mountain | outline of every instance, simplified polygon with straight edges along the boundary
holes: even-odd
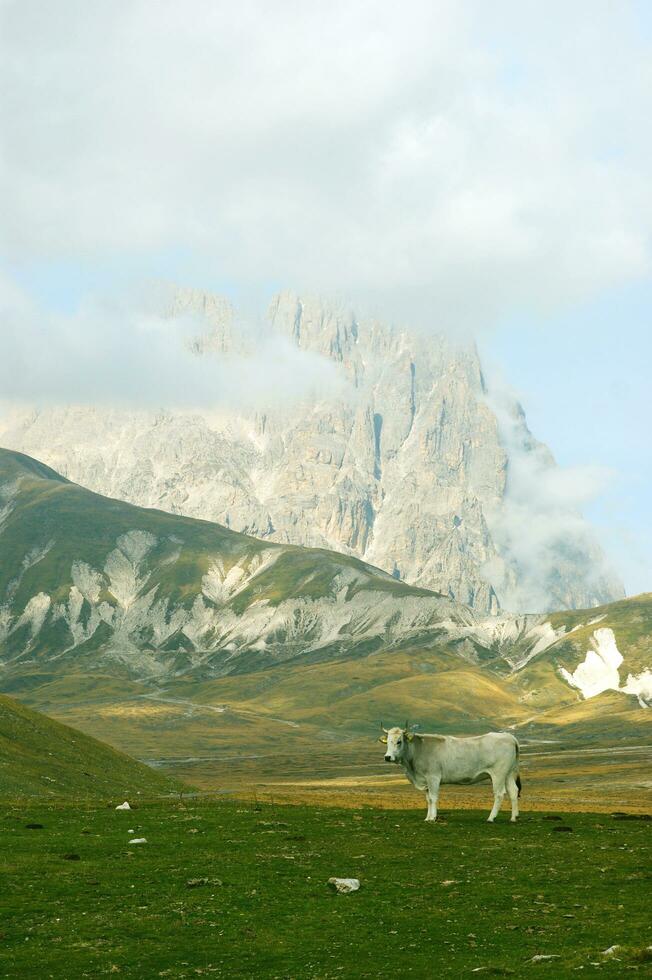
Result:
[[[459,656],[475,656],[476,646],[466,636],[475,616],[450,598],[407,585],[351,556],[262,541],[214,524],[142,508],[102,497],[76,485],[34,459],[0,449],[0,665],[4,676],[56,665],[56,670],[108,671],[117,676],[159,681],[186,674],[207,677],[262,668],[290,660],[309,662],[433,640],[456,647]]]
[[[303,400],[200,412],[119,410],[78,406],[4,410],[0,419],[0,443],[36,457],[88,489],[139,505],[211,521],[268,541],[329,549],[357,557],[410,584],[440,592],[486,615],[502,608],[518,611],[584,608],[622,597],[623,592],[583,519],[549,490],[557,469],[548,450],[530,435],[521,407],[488,391],[475,345],[390,326],[321,301],[285,292],[274,299],[261,333],[248,333],[225,300],[196,291],[178,291],[169,305],[169,318],[191,318],[197,335],[191,346],[198,358],[245,361],[254,350],[289,344],[312,364],[326,364],[341,382],[330,392],[318,388]]]
[[[352,556],[259,540],[215,524],[143,508],[101,496],[76,485],[38,461],[8,450],[0,450],[0,674],[5,685],[46,674],[113,678],[125,685],[144,682],[152,689],[184,678],[194,684],[229,675],[246,675],[278,667],[361,660],[377,653],[435,657],[424,672],[469,669],[519,687],[518,700],[546,708],[615,689],[646,703],[649,697],[651,597],[640,597],[594,609],[535,615],[482,617],[448,597],[408,585]],[[544,695],[536,693],[542,677]]]
[[[174,788],[169,780],[145,765],[84,734],[30,709],[12,698],[0,695],[0,798],[48,796],[119,798],[119,802],[137,793],[161,794]]]

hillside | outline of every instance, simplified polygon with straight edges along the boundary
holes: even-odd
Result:
[[[135,504],[220,523],[270,542],[323,548],[353,555],[411,584],[441,592],[485,615],[498,609],[535,611],[590,606],[621,597],[624,589],[609,569],[588,525],[572,510],[544,492],[557,472],[551,453],[530,434],[522,408],[511,398],[489,391],[475,346],[363,317],[349,309],[286,291],[272,300],[268,318],[254,334],[222,298],[191,290],[179,290],[171,298],[167,312],[170,331],[177,317],[197,327],[193,349],[210,372],[212,359],[245,365],[252,351],[291,351],[293,360],[326,374],[330,384],[298,404],[275,397],[273,404],[219,406],[219,410],[153,411],[84,406],[3,409],[0,413],[0,443],[43,460],[83,487]],[[524,553],[520,525],[530,526],[538,543],[534,552]]]
[[[588,610],[562,611],[542,619],[532,631],[524,630],[515,638],[506,658],[512,669],[512,677],[531,707],[542,710],[580,701],[590,701],[608,692],[616,692],[622,701],[632,702],[645,710],[652,697],[652,593],[634,597]]]
[[[449,598],[409,586],[351,556],[260,541],[214,524],[137,507],[91,493],[23,455],[0,449],[0,670],[4,679],[46,669],[56,661],[56,673],[102,670],[114,676],[161,682],[187,674],[206,678],[264,668],[293,659],[307,662],[366,653],[439,636],[442,643],[458,646],[461,654],[473,654],[476,646],[466,637],[473,613]]]
[[[0,799],[19,797],[115,798],[118,803],[138,793],[156,795],[172,791],[172,783],[159,773],[93,738],[30,709],[12,698],[0,694]]]

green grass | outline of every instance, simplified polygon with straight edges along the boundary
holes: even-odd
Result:
[[[76,977],[114,975],[137,978],[198,976],[303,978],[362,977],[461,977],[480,967],[490,975],[556,977],[583,975],[620,976],[625,967],[645,973],[650,967],[644,948],[651,942],[648,899],[652,881],[651,824],[588,814],[565,815],[573,833],[555,831],[560,824],[529,813],[514,827],[504,818],[490,827],[478,811],[449,811],[438,825],[425,825],[417,812],[254,806],[231,801],[192,800],[184,805],[174,802],[144,804],[132,812],[118,813],[111,807],[4,806],[0,811],[0,826],[6,844],[2,858],[0,976]],[[331,875],[360,877],[362,889],[349,897],[333,894],[325,884]],[[619,962],[609,961],[600,951],[619,943]],[[128,846],[129,830],[148,839],[148,844]],[[536,955],[553,955],[556,959],[531,963]],[[42,829],[26,829],[29,823],[43,824]]]
[[[174,784],[159,773],[91,737],[28,708],[13,699],[0,695],[0,798],[15,797],[105,797],[111,794],[147,793],[168,793],[175,788]]]

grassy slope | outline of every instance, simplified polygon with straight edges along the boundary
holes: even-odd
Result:
[[[194,700],[222,703],[263,713],[267,712],[295,721],[357,732],[368,732],[377,726],[379,719],[404,720],[406,715],[428,728],[452,729],[462,723],[483,730],[499,718],[515,720],[525,717],[526,712],[503,682],[477,667],[465,665],[443,645],[437,650],[410,649],[379,653],[360,660],[341,660],[329,663],[276,669],[240,678],[228,678],[200,685],[179,683],[174,690]]]
[[[52,719],[31,710],[13,699],[0,695],[0,798],[40,796],[61,797],[122,797],[138,792],[150,794],[169,792],[172,784],[157,772],[104,744]]]
[[[621,741],[643,741],[652,748],[652,710],[641,709],[636,700],[614,691],[607,691],[587,701],[577,697],[572,704],[555,706],[539,713],[534,721],[524,726],[524,732],[532,731],[544,735],[563,737],[567,739],[580,738],[588,742],[615,744]]]
[[[634,697],[611,692],[586,700],[559,675],[559,668],[563,667],[572,672],[584,659],[588,650],[592,648],[591,639],[596,629],[609,628],[613,630],[617,645],[625,660],[620,669],[621,683],[626,681],[628,673],[637,673],[652,666],[652,594],[648,593],[592,609],[564,611],[552,614],[549,618],[555,630],[565,626],[565,635],[510,678],[509,684],[537,718],[537,723],[546,728],[568,729],[573,734],[580,730],[592,735],[603,731],[610,736],[625,733],[649,735],[652,711],[641,709]]]
[[[514,827],[504,817],[490,828],[477,811],[445,813],[440,825],[424,825],[421,813],[259,806],[231,802],[178,804],[145,804],[131,815],[100,808],[54,808],[41,805],[19,810],[0,809],[2,833],[11,844],[0,859],[4,882],[0,895],[2,973],[11,976],[38,976],[69,977],[117,975],[127,978],[210,976],[236,978],[271,977],[317,978],[462,977],[481,967],[488,975],[564,977],[592,971],[598,961],[600,976],[619,977],[625,967],[644,975],[650,967],[648,890],[652,883],[650,825],[642,822],[618,822],[605,815],[575,814],[566,818],[573,832],[555,832],[559,824],[531,813]],[[359,877],[361,890],[350,896],[334,895],[325,884],[332,875]],[[149,840],[146,845],[128,847],[127,827]],[[603,956],[602,950],[619,943],[616,962]],[[43,823],[42,831],[26,830],[27,822]],[[554,957],[532,963],[534,956]]]
[[[542,663],[551,663],[555,666],[566,666],[572,670],[590,647],[590,638],[595,630],[606,627],[613,630],[618,647],[625,661],[621,671],[623,675],[628,669],[636,673],[652,664],[652,592],[587,610],[570,610],[552,614],[549,618],[554,628],[565,627],[568,633],[536,660]]]
[[[45,557],[25,573],[15,598],[17,606],[23,606],[32,595],[42,590],[60,599],[66,597],[71,584],[71,568],[73,561],[78,560],[101,566],[119,536],[131,530],[146,530],[160,538],[159,549],[173,551],[168,538],[182,532],[184,545],[178,562],[160,570],[158,579],[151,581],[150,587],[159,581],[173,598],[180,599],[206,570],[206,552],[224,553],[227,559],[249,551],[253,554],[263,548],[263,543],[214,524],[137,507],[95,494],[65,480],[52,471],[26,456],[0,449],[0,483],[21,480],[17,506],[7,520],[2,537],[2,562],[0,566],[0,596],[15,575],[25,555],[35,544],[54,539],[56,544]]]
[[[14,600],[21,609],[31,596],[42,590],[59,599],[66,598],[71,584],[72,561],[80,560],[100,569],[119,536],[131,530],[146,530],[160,539],[151,561],[166,558],[177,550],[178,538],[182,539],[181,554],[174,562],[158,566],[148,583],[148,589],[159,584],[161,593],[178,602],[200,591],[201,579],[216,556],[221,556],[227,568],[243,556],[253,557],[262,550],[277,548],[283,552],[271,571],[261,573],[254,585],[237,597],[237,611],[242,612],[253,599],[266,599],[272,603],[298,596],[316,597],[327,593],[333,576],[345,568],[368,573],[370,580],[359,583],[358,588],[373,588],[399,595],[424,595],[433,594],[397,581],[356,558],[331,552],[269,543],[228,529],[218,524],[139,507],[98,495],[66,480],[35,460],[16,452],[0,449],[0,485],[21,480],[16,507],[4,524],[0,568],[0,598],[14,577],[25,556],[33,546],[54,539],[55,545],[48,554],[24,574]]]
[[[567,610],[551,614],[549,618],[553,626],[565,625],[568,630],[592,620],[601,620],[593,626],[587,628],[590,630],[607,625],[622,634],[624,643],[637,645],[642,635],[652,636],[652,593],[644,593],[639,595],[586,610]]]

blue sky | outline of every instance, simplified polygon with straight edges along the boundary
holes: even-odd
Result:
[[[561,466],[585,465],[606,468],[603,486],[584,512],[597,527],[601,543],[623,578],[629,595],[652,589],[652,285],[648,283],[614,291],[534,325],[530,316],[526,322],[509,322],[481,341],[484,360],[516,390],[526,410],[529,424],[536,437],[548,444]]]

